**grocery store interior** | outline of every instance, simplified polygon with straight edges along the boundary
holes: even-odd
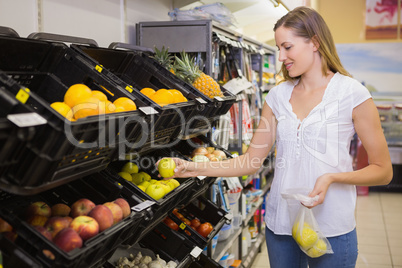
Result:
[[[275,145],[255,174],[239,177],[212,177],[170,178],[175,173],[171,157],[197,162],[225,161],[245,153],[258,125],[264,100],[268,93],[282,79],[273,28],[277,20],[298,6],[308,6],[318,11],[329,26],[341,61],[350,74],[369,89],[377,108],[393,165],[393,179],[388,185],[357,187],[356,217],[359,254],[356,267],[385,268],[402,268],[402,52],[402,23],[401,0],[198,0],[69,0],[0,0],[0,267],[141,267],[193,268],[204,267],[230,267],[255,268],[270,267],[265,239],[265,207],[275,172],[276,156]],[[368,165],[367,153],[356,135],[351,144],[350,155],[355,170]]]

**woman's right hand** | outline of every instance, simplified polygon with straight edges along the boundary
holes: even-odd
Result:
[[[187,161],[180,158],[170,158],[175,161],[176,167],[174,171],[174,176],[167,178],[163,178],[166,180],[173,178],[186,178],[193,177],[197,176],[195,169],[195,167],[194,162]],[[160,159],[158,162],[157,160],[156,166],[158,166]],[[159,175],[158,175],[159,177],[161,176]]]

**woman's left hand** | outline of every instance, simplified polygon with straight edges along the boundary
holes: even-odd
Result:
[[[309,197],[314,197],[318,195],[319,196],[318,201],[317,201],[311,206],[307,206],[305,207],[312,208],[323,203],[325,198],[325,196],[330,185],[332,183],[331,174],[327,173],[317,178],[315,185],[313,189],[309,194]]]

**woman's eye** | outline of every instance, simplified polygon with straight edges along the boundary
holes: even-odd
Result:
[[[292,47],[290,45],[289,47],[285,47],[286,50],[288,50]]]

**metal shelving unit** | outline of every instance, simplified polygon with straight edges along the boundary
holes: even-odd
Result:
[[[143,47],[168,47],[170,53],[179,53],[184,50],[188,53],[195,53],[198,59],[202,58],[201,65],[205,73],[212,76],[214,68],[214,50],[213,45],[214,41],[229,47],[232,54],[228,56],[237,63],[237,73],[241,76],[246,72],[243,69],[245,59],[243,51],[251,57],[250,67],[258,76],[258,85],[261,89],[263,85],[263,71],[275,72],[275,66],[264,67],[264,61],[267,57],[271,57],[275,58],[276,53],[276,49],[218,24],[210,20],[193,20],[191,21],[175,21],[141,22],[136,25],[136,31],[137,45]],[[266,195],[269,191],[273,170],[273,165],[263,166],[258,172],[259,176],[267,176],[267,184],[263,189],[263,194],[256,205],[248,215],[242,226],[234,231],[230,238],[217,244],[214,254],[211,256],[210,246],[208,250],[208,255],[217,261],[238,241],[238,256],[244,262],[243,267],[249,267],[252,263],[256,254],[265,238],[263,228],[259,228],[259,234],[257,240],[249,250],[247,258],[241,258],[242,236],[242,232],[247,226],[248,221],[253,217],[255,211],[260,210]],[[238,141],[229,147],[229,151],[235,151],[242,152],[242,139],[240,130]],[[242,126],[242,99],[239,94],[237,100],[239,107],[239,126]],[[271,152],[267,158],[269,162],[274,160],[274,152]],[[257,92],[262,102],[262,89]],[[251,179],[245,182],[250,183]],[[262,216],[260,220],[262,223]]]

